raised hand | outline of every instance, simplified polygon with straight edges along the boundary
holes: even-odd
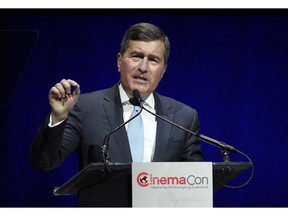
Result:
[[[50,89],[48,97],[49,97],[49,101],[52,111],[51,110],[52,120],[52,124],[54,124],[63,120],[67,117],[70,111],[74,106],[78,100],[80,93],[80,87],[78,83],[73,80],[69,79],[62,79],[60,83],[58,83]],[[73,88],[75,88],[73,92],[72,91]]]

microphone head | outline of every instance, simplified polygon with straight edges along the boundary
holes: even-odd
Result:
[[[133,98],[130,98],[129,101],[132,105],[136,106],[140,106],[141,108],[141,103],[142,101],[141,96],[138,90],[136,89],[137,90],[133,90]]]
[[[133,89],[133,97],[137,100],[142,101],[140,93],[136,88],[134,91]]]

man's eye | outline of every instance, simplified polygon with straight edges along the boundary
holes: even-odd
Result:
[[[133,52],[135,53],[131,53],[132,58],[133,57],[137,57],[139,58],[143,55],[140,53]]]
[[[139,59],[142,58],[138,55],[132,55],[132,58],[135,59]]]
[[[155,58],[151,58],[153,59],[150,59],[150,61],[157,63],[159,63],[159,60]]]

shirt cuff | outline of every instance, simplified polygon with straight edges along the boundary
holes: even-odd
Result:
[[[63,120],[54,124],[52,124],[52,115],[50,114],[49,120],[48,127],[52,128],[57,126],[64,122],[67,118],[68,116]]]

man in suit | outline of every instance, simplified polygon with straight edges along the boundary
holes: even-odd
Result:
[[[186,105],[173,99],[160,95],[155,91],[166,70],[170,49],[170,44],[167,36],[160,28],[148,23],[140,23],[130,27],[123,36],[120,52],[117,56],[117,65],[121,81],[110,88],[80,95],[80,85],[72,79],[62,80],[50,89],[49,96],[49,101],[51,108],[51,112],[40,127],[31,145],[30,160],[33,167],[42,170],[50,170],[59,166],[70,153],[76,150],[78,155],[80,170],[92,162],[99,162],[103,161],[101,149],[105,136],[118,126],[130,118],[133,108],[129,100],[133,96],[132,92],[137,89],[144,101],[143,105],[147,109],[196,133],[200,131],[200,126],[197,111]],[[144,130],[144,144],[141,162],[172,161],[203,161],[203,157],[200,142],[196,137],[158,118],[143,110],[141,114]],[[111,139],[109,143],[110,162],[133,162],[133,153],[130,148],[126,125],[111,135]]]

